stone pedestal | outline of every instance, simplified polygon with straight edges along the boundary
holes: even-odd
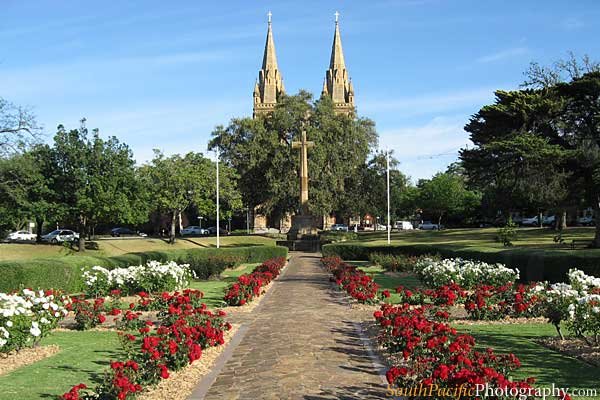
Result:
[[[293,215],[292,218],[292,225],[287,235],[287,240],[313,240],[318,238],[318,228],[317,230],[318,223],[317,219],[311,215]]]

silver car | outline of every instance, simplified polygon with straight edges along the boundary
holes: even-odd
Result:
[[[65,229],[57,229],[47,234],[42,236],[42,241],[52,243],[68,242],[78,240],[79,238],[79,234],[71,230]]]

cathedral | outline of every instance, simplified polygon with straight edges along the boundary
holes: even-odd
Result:
[[[253,95],[253,118],[272,112],[281,96],[285,91],[281,72],[278,67],[272,28],[270,11],[268,17],[268,28],[261,69],[259,70],[258,79],[255,84]],[[338,18],[340,13],[335,12],[335,28],[329,66],[325,74],[321,96],[329,96],[332,100],[335,113],[349,114],[354,113],[354,89],[345,64]],[[284,232],[289,229],[291,222],[290,214],[279,221],[268,221],[267,216],[260,214],[255,207],[253,214],[253,226],[255,231],[262,231],[267,230],[269,225],[277,226]],[[324,216],[320,228],[325,228],[336,222],[332,216]]]
[[[275,108],[278,99],[285,91],[282,75],[278,67],[272,30],[271,15],[269,12],[267,35],[262,64],[253,93],[253,117],[269,113]],[[335,27],[329,67],[326,72],[321,96],[328,96],[332,99],[336,112],[348,114],[354,112],[354,89],[345,64],[338,19],[339,13],[336,12]]]

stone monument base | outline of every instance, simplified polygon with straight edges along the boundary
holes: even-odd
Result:
[[[287,240],[313,240],[318,239],[317,219],[311,215],[293,215],[292,218],[292,225],[290,229],[287,234]]]
[[[292,225],[287,235],[287,240],[283,241],[277,241],[276,244],[287,247],[289,250],[296,251],[303,251],[316,252],[320,250],[320,244],[317,225],[318,221],[313,215],[294,215],[292,218]]]

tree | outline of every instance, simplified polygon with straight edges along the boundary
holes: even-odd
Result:
[[[176,223],[183,212],[193,204],[201,215],[215,214],[216,208],[216,168],[214,163],[200,153],[190,152],[183,156],[177,155],[166,157],[159,151],[155,149],[155,155],[151,163],[143,166],[140,172],[149,185],[152,196],[154,209],[162,213],[167,213],[171,219],[169,238],[170,243],[174,243],[176,234]],[[224,214],[231,210],[242,209],[241,199],[236,187],[236,176],[233,170],[224,165],[220,170],[220,198],[224,206],[223,210]]]
[[[225,163],[236,170],[240,176],[239,184],[244,204],[276,219],[283,217],[286,213],[297,211],[300,188],[298,174],[299,164],[297,151],[291,149],[291,143],[299,138],[304,126],[307,131],[308,139],[315,142],[315,146],[309,150],[309,175],[310,185],[309,208],[316,215],[324,215],[336,211],[347,216],[356,213],[354,207],[362,193],[355,190],[358,185],[359,176],[370,152],[377,140],[373,122],[369,120],[335,113],[330,99],[324,98],[314,102],[308,92],[302,91],[293,96],[283,96],[272,113],[255,119],[245,118],[232,119],[227,127],[218,126],[215,130],[209,148],[218,148]]]
[[[0,97],[0,157],[5,157],[25,150],[29,145],[38,141],[41,134],[41,129],[37,124],[35,117],[29,110],[23,107],[15,105]]]
[[[546,136],[553,128],[551,116],[559,106],[556,101],[546,98],[540,90],[525,90],[512,92],[496,91],[496,104],[485,106],[473,116],[464,129],[471,134],[470,138],[476,147],[460,150],[460,157],[470,186],[482,190],[487,204],[494,204],[496,208],[507,212],[511,209],[518,208],[542,209],[562,205],[567,195],[566,185],[569,174],[565,172],[563,166],[566,153],[560,146],[551,143]]]
[[[449,173],[438,173],[429,180],[421,180],[418,185],[419,189],[418,204],[425,212],[437,217],[438,222],[441,226],[442,218],[453,214],[468,214],[478,205],[479,197],[477,193],[466,190],[463,178],[455,174]]]
[[[83,118],[81,128],[68,131],[60,124],[50,153],[53,169],[49,178],[54,186],[54,190],[58,195],[57,201],[63,208],[64,220],[77,225],[79,234],[79,251],[85,250],[85,236],[90,236],[91,230],[98,222],[134,224],[147,220],[148,210],[144,190],[135,173],[135,163],[131,151],[126,144],[120,143],[114,136],[105,140],[100,138],[98,130],[94,130],[90,137]]]

